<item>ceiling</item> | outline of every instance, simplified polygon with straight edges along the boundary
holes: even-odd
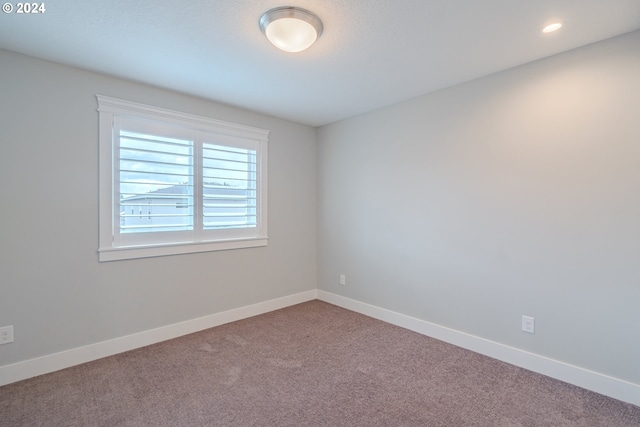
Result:
[[[634,0],[229,0],[57,0],[45,3],[46,11],[39,15],[0,14],[0,48],[154,85],[315,126],[333,122],[541,58],[628,32],[640,29],[640,0]],[[279,51],[268,42],[259,29],[258,21],[263,12],[276,6],[298,6],[311,10],[323,20],[324,32],[316,44],[306,51],[296,54]],[[541,34],[542,25],[560,19],[565,25],[557,33]]]

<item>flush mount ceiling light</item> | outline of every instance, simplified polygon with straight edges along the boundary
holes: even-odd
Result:
[[[544,27],[542,31],[544,33],[549,33],[554,32],[558,30],[562,27],[562,23],[558,22],[554,22]]]
[[[265,12],[261,17],[259,21],[260,27],[263,32],[271,43],[280,49],[289,52],[300,52],[310,47],[322,33],[323,27],[321,20],[313,13],[305,9],[294,7],[278,7]]]

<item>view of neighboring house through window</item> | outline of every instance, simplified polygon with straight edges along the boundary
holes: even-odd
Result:
[[[257,246],[266,246],[266,146],[268,131],[184,114],[100,96],[98,96],[100,116],[100,188],[100,260],[109,260]]]
[[[193,141],[172,139],[120,130],[119,176],[120,192],[120,233],[141,233],[194,229],[194,202]],[[257,227],[256,202],[256,151],[202,143],[202,185],[199,189],[202,199],[202,224],[205,229]]]
[[[193,141],[174,139],[120,130],[119,165],[120,233],[141,233],[184,230],[192,230],[194,225],[193,216],[193,198],[194,194],[193,173]],[[186,210],[176,211],[176,205],[184,206]]]

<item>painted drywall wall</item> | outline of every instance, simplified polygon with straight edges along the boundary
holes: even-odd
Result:
[[[0,230],[0,326],[14,325],[15,343],[0,346],[0,366],[6,365],[256,303],[315,289],[316,285],[316,173],[316,128],[309,127],[148,86],[0,50],[0,143],[0,195],[2,226]],[[269,130],[269,242],[268,247],[103,263],[98,263],[98,119],[96,94],[104,95]]]
[[[638,328],[640,324],[640,95],[640,32],[634,32],[320,128],[318,132],[318,285],[320,289],[640,385]],[[535,335],[521,332],[521,315],[535,317]],[[346,286],[339,285],[339,274],[346,275]]]

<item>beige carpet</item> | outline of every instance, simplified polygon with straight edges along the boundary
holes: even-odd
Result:
[[[318,301],[313,301],[6,386],[0,388],[0,426],[640,426],[640,408],[539,375],[370,318]]]

